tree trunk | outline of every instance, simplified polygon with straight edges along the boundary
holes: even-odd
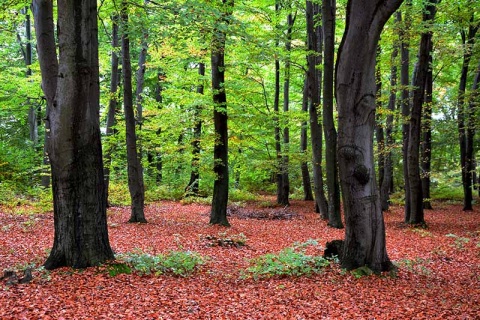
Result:
[[[49,107],[47,118],[50,123],[51,138],[48,145],[49,156],[51,160],[55,231],[53,247],[44,265],[47,270],[65,266],[82,268],[99,264],[114,258],[108,239],[108,235],[99,118],[99,83],[97,21],[96,0],[87,0],[76,3],[64,0],[58,0],[58,23],[59,63],[56,58],[52,1],[34,0],[32,6],[34,14],[39,58],[42,74],[42,85]]]
[[[217,21],[218,25],[214,28],[211,49],[212,86],[214,107],[214,130],[215,134],[214,157],[214,169],[215,177],[213,193],[212,206],[210,216],[210,224],[218,224],[226,226],[230,226],[228,221],[226,212],[228,201],[229,181],[228,158],[228,148],[227,105],[226,94],[224,85],[225,79],[225,70],[224,55],[226,36],[225,30],[229,23],[229,19],[232,13],[234,4],[233,0],[222,0],[224,11],[221,19]]]
[[[304,194],[304,201],[310,201],[314,199],[313,196],[310,177],[308,166],[308,162],[305,160],[301,162],[302,183]],[[300,149],[302,154],[306,154],[307,150],[308,140],[308,136],[307,132],[308,128],[308,124],[305,120],[304,122],[302,122],[300,142]],[[302,113],[308,113],[308,86],[307,79],[305,79],[304,84],[302,104]]]
[[[385,164],[385,138],[383,121],[381,113],[377,113],[376,117],[375,132],[376,139],[377,143],[377,154],[378,180],[378,185],[381,186],[384,179]],[[376,64],[375,75],[376,89],[375,93],[376,101],[376,108],[378,109],[382,108],[382,81],[380,64],[381,48],[378,44],[376,54]],[[380,202],[382,205],[382,194],[380,188]]]
[[[413,94],[412,107],[410,119],[410,128],[408,150],[408,172],[410,200],[410,218],[408,223],[416,225],[425,225],[423,206],[423,193],[420,172],[420,144],[421,126],[422,112],[424,101],[427,76],[429,65],[429,59],[432,49],[432,31],[422,32],[418,57],[417,70],[415,74],[413,85],[414,87]],[[436,10],[435,1],[425,3],[425,11],[423,15],[423,22],[433,22]]]
[[[320,213],[323,219],[328,219],[328,204],[324,193],[322,164],[322,129],[319,118],[320,98],[321,94],[320,89],[322,75],[320,70],[316,66],[322,64],[322,55],[321,57],[323,39],[321,27],[317,25],[316,17],[318,18],[320,11],[319,5],[307,0],[306,5],[307,33],[307,43],[309,52],[307,59],[308,70],[307,75],[309,98],[310,131],[312,147],[312,161],[313,173],[314,191],[316,206],[316,212]]]
[[[284,189],[283,182],[283,159],[282,155],[281,134],[279,115],[280,111],[279,107],[280,105],[280,62],[277,54],[275,57],[275,76],[274,99],[274,134],[276,154],[276,166],[277,202],[279,204],[283,204],[284,198],[285,198],[283,193]],[[278,17],[280,9],[280,5],[277,0],[275,3],[275,13]],[[276,34],[276,43],[275,45],[277,49],[279,46],[279,40],[280,34]],[[275,27],[278,29],[278,26]]]
[[[432,65],[433,61],[431,53],[430,52],[428,66],[425,88],[425,95],[423,119],[422,133],[423,137],[421,145],[421,178],[423,201],[423,209],[433,209],[430,199],[430,187],[431,183],[430,179],[431,167],[432,137],[432,114],[433,76]]]
[[[469,190],[472,195],[471,204],[473,201],[473,195],[472,186],[475,182],[475,155],[474,144],[476,124],[478,124],[477,115],[475,111],[480,103],[479,99],[478,88],[480,80],[480,60],[479,60],[473,82],[472,87],[472,91],[469,105],[466,111],[467,120],[466,137],[466,144],[465,151],[466,157],[465,161],[466,173],[465,178],[466,184],[465,189]]]
[[[393,121],[396,103],[397,93],[397,66],[396,61],[398,54],[398,45],[394,43],[394,47],[391,56],[390,92],[388,106],[388,111],[386,119],[385,134],[385,138],[383,148],[384,155],[383,156],[383,178],[380,184],[380,197],[382,211],[387,211],[389,208],[391,187],[393,175],[392,149],[393,147]],[[399,17],[397,13],[396,20],[397,25],[399,22]]]
[[[325,46],[324,44],[323,71],[323,126],[325,137],[326,152],[325,150],[327,188],[328,192],[328,225],[335,228],[343,228],[340,211],[340,188],[338,178],[337,153],[336,154],[337,142],[337,134],[334,122],[333,106],[334,102],[334,67],[335,45],[335,32],[336,0],[323,0],[322,5],[322,11],[323,31]]]
[[[283,153],[280,166],[281,168],[282,180],[281,189],[279,192],[278,204],[288,206],[289,204],[290,185],[289,178],[289,145],[290,141],[289,134],[289,127],[287,122],[283,130]],[[294,17],[290,11],[287,17],[287,31],[285,45],[286,54],[285,63],[284,88],[283,92],[284,96],[283,105],[283,113],[285,117],[288,113],[289,109],[290,87],[290,59],[292,31],[296,15]]]
[[[200,105],[196,105],[194,112],[194,126],[193,131],[192,150],[191,173],[189,182],[185,190],[186,193],[198,196],[200,175],[199,172],[199,166],[201,147],[200,143],[202,128],[202,121],[200,115],[202,108]],[[200,76],[199,84],[197,87],[197,93],[203,96],[204,92],[204,81],[203,79],[205,75],[205,63],[199,63],[198,72],[199,78]]]
[[[128,4],[123,0],[121,14],[123,26],[122,41],[122,63],[123,85],[123,98],[126,127],[126,135],[128,178],[128,183],[131,200],[131,214],[129,222],[135,222],[146,223],[144,212],[144,193],[143,170],[137,148],[137,141],[135,125],[135,118],[133,108],[132,73],[130,55],[130,47],[128,25]]]
[[[375,176],[375,170],[373,152],[373,134],[375,122],[375,58],[377,45],[382,28],[390,16],[401,4],[401,0],[374,1],[356,0],[349,0],[347,6],[347,16],[346,27],[338,54],[336,73],[336,94],[339,116],[338,149],[339,171],[342,190],[346,227],[344,250],[341,260],[342,267],[351,270],[365,265],[376,272],[385,271],[393,268],[386,251],[384,220],[379,201],[379,196]]]
[[[402,133],[402,152],[405,199],[404,206],[404,222],[408,223],[410,219],[410,196],[409,189],[410,189],[408,177],[408,141],[409,137],[410,95],[409,67],[410,63],[409,42],[408,34],[409,34],[411,19],[410,21],[411,0],[406,1],[407,7],[405,21],[405,27],[400,29],[399,34],[401,57],[401,65],[400,80],[402,89],[401,94]],[[399,22],[402,21],[401,11],[397,12]]]
[[[112,137],[115,133],[114,129],[115,123],[115,118],[118,107],[118,88],[120,80],[119,67],[119,60],[117,52],[119,46],[118,23],[118,16],[112,16],[112,47],[111,68],[110,91],[110,96],[106,124],[106,137]],[[105,164],[104,173],[105,171],[105,190],[107,207],[109,205],[108,196],[110,177],[111,158],[112,158],[113,147],[111,144],[107,143],[106,151],[104,156]]]
[[[465,107],[465,92],[466,90],[469,65],[473,52],[473,48],[475,41],[475,35],[479,27],[471,24],[466,35],[464,30],[461,31],[463,48],[463,60],[458,96],[458,112],[457,117],[460,148],[460,159],[462,178],[462,182],[464,194],[464,204],[463,211],[472,211],[473,209],[472,203],[473,199],[473,195],[471,185],[471,163],[471,156],[468,160],[467,153],[467,134],[468,129],[465,122],[468,121],[467,111]]]

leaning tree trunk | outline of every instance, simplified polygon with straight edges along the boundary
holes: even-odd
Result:
[[[343,228],[340,211],[340,188],[338,178],[337,153],[336,154],[337,142],[337,134],[334,122],[333,106],[334,102],[334,65],[335,45],[334,41],[335,32],[336,0],[323,0],[322,7],[323,32],[324,36],[323,87],[323,126],[325,137],[325,142],[326,148],[325,152],[326,168],[326,175],[328,195],[328,225],[335,228]]]
[[[316,67],[322,63],[321,53],[323,40],[321,27],[316,24],[320,9],[318,4],[314,4],[310,1],[306,1],[307,42],[309,53],[307,56],[307,62],[308,68],[307,75],[309,98],[309,107],[310,129],[312,148],[312,161],[313,173],[314,191],[316,207],[316,212],[320,213],[323,219],[328,219],[328,204],[324,192],[322,166],[322,127],[320,123],[319,114],[321,89],[320,85],[322,76],[321,71]]]
[[[425,225],[423,203],[423,193],[420,172],[420,146],[421,126],[422,112],[425,94],[425,88],[429,65],[429,57],[432,50],[432,31],[427,31],[422,33],[420,43],[419,53],[416,73],[415,73],[413,85],[414,85],[412,105],[410,120],[410,128],[408,150],[408,176],[410,189],[408,191],[410,195],[410,218],[408,223],[415,225]],[[425,12],[423,15],[423,22],[433,22],[436,10],[435,4],[437,0],[425,4]]]
[[[128,183],[131,200],[131,214],[129,222],[137,222],[146,223],[144,212],[144,192],[143,169],[140,161],[140,157],[137,148],[137,141],[135,125],[135,118],[133,108],[132,73],[130,55],[130,46],[128,30],[128,23],[127,4],[124,0],[122,4],[122,10],[121,14],[123,26],[122,41],[122,57],[123,91],[123,97],[126,128],[127,163]]]
[[[336,95],[339,115],[338,122],[338,158],[346,225],[345,243],[341,261],[342,267],[351,270],[365,265],[377,272],[388,270],[392,268],[386,249],[384,220],[379,201],[379,196],[375,176],[375,171],[373,151],[373,134],[375,123],[375,59],[378,40],[384,25],[393,12],[398,8],[403,0],[378,0],[374,1],[358,0],[349,0],[347,6],[347,15],[346,27],[338,54],[336,73]]]
[[[210,224],[217,224],[226,226],[230,225],[227,219],[227,211],[229,184],[228,155],[228,148],[227,105],[226,94],[224,85],[225,79],[225,69],[224,54],[226,38],[226,34],[225,30],[228,26],[230,17],[232,13],[234,4],[233,0],[222,0],[224,8],[224,12],[213,32],[211,52],[212,85],[214,108],[214,130],[215,134],[214,157],[214,169],[215,177],[213,193],[212,206],[210,216]]]
[[[52,1],[34,0],[32,6],[34,12],[40,65],[42,72],[42,86],[50,108],[47,116],[50,122],[51,136],[48,147],[52,172],[52,178],[55,230],[53,247],[44,265],[47,270],[65,266],[82,268],[99,264],[114,258],[108,239],[105,195],[99,117],[99,78],[96,0],[87,0],[77,3],[64,0],[58,0],[58,26],[59,62],[57,63],[55,47]]]

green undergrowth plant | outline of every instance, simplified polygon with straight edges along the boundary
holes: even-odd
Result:
[[[182,277],[186,277],[194,273],[199,267],[205,263],[207,259],[196,252],[188,251],[169,251],[168,253],[156,255],[141,252],[137,253],[127,253],[117,255],[117,262],[107,269],[109,274],[113,276],[122,273],[131,273],[132,271],[142,275],[148,275],[152,274],[157,275],[168,274]]]
[[[324,268],[330,264],[330,261],[320,256],[307,254],[307,247],[314,246],[316,250],[318,246],[317,240],[309,240],[303,243],[296,243],[292,246],[286,248],[275,254],[271,253],[260,256],[251,260],[251,266],[246,269],[241,276],[244,278],[252,278],[256,280],[263,278],[279,277],[298,276],[309,276],[309,275],[321,273]]]
[[[430,275],[431,271],[427,266],[431,261],[430,259],[420,258],[418,257],[414,259],[403,259],[398,261],[394,263],[395,266],[401,269],[403,269],[413,273],[424,275]]]

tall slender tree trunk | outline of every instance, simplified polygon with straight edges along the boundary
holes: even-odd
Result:
[[[274,103],[273,107],[274,111],[274,133],[276,156],[276,167],[277,203],[281,205],[284,198],[283,193],[284,189],[283,184],[284,181],[282,172],[283,168],[282,162],[283,158],[282,156],[281,133],[279,116],[280,112],[280,61],[277,53],[275,57],[275,75],[274,98]],[[278,29],[280,28],[276,24],[276,41],[275,45],[278,50],[279,46],[279,39],[280,35]],[[278,18],[280,10],[280,6],[279,1],[275,1],[275,13]]]
[[[130,54],[130,46],[128,24],[128,3],[124,0],[122,4],[121,16],[123,25],[122,42],[122,63],[123,85],[123,98],[126,127],[127,164],[128,182],[129,190],[131,198],[131,214],[129,222],[134,222],[147,223],[144,213],[144,190],[143,171],[137,147],[137,141],[135,125],[135,118],[133,108],[132,73]]]
[[[411,0],[407,0],[406,13],[404,27],[399,29],[400,30],[399,34],[401,58],[401,69],[400,73],[401,91],[401,100],[402,128],[402,150],[404,186],[405,193],[404,214],[404,220],[407,224],[410,219],[410,196],[409,189],[410,189],[408,177],[408,153],[409,135],[410,127],[409,129],[410,106],[410,72],[409,68],[410,62],[410,52],[408,35],[410,28],[410,20]],[[399,22],[402,21],[401,11],[397,12]]]
[[[422,132],[423,137],[421,145],[421,159],[420,164],[422,172],[421,173],[421,178],[423,201],[423,209],[433,209],[430,199],[430,188],[431,182],[430,178],[431,168],[432,140],[432,117],[433,73],[432,66],[433,60],[432,55],[430,52],[428,66],[425,88],[425,95]]]
[[[281,177],[282,181],[281,186],[281,190],[279,190],[279,194],[278,203],[285,206],[289,205],[290,184],[289,179],[289,145],[290,141],[288,121],[283,129],[283,154],[281,160]],[[290,59],[292,31],[296,15],[294,16],[290,11],[287,16],[287,31],[285,44],[285,48],[287,55],[285,59],[285,65],[284,69],[285,73],[284,77],[283,104],[283,114],[286,118],[289,110],[290,88]],[[290,6],[288,10],[292,10]]]
[[[335,30],[336,0],[322,0],[322,14],[324,42],[323,71],[323,126],[325,137],[325,142],[326,148],[325,152],[326,168],[326,173],[328,196],[328,225],[337,228],[343,228],[340,211],[340,188],[338,178],[337,153],[336,154],[337,144],[337,132],[335,127],[333,110],[334,98],[334,66],[335,44]]]
[[[308,162],[304,159],[301,164],[302,182],[303,189],[304,195],[304,200],[309,201],[314,200],[312,191],[311,182],[308,166]],[[307,132],[308,128],[308,124],[305,120],[304,122],[302,122],[300,142],[300,149],[302,154],[306,154],[307,150],[308,142],[308,134]],[[308,113],[308,105],[309,101],[308,92],[308,82],[305,77],[304,83],[302,103],[302,113]]]
[[[202,126],[202,121],[200,115],[202,108],[200,105],[196,105],[194,112],[194,126],[193,131],[192,150],[191,173],[189,182],[185,190],[188,194],[192,194],[197,196],[199,191],[199,181],[200,179],[199,166],[201,147],[200,142],[201,138]],[[200,79],[197,88],[197,94],[204,95],[204,81],[203,79],[205,75],[205,63],[199,63],[198,74]]]
[[[114,257],[108,238],[104,181],[99,118],[99,87],[97,5],[96,0],[88,0],[77,2],[58,0],[58,28],[59,60],[57,60],[54,34],[53,5],[50,0],[33,0],[32,11],[35,17],[38,53],[42,75],[42,85],[49,107],[47,117],[50,122],[51,139],[47,145],[51,162],[55,230],[53,247],[44,265],[47,270],[65,266],[81,268],[100,264]]]
[[[397,96],[397,64],[396,60],[398,55],[398,46],[397,42],[394,46],[391,56],[390,88],[388,107],[387,106],[388,112],[386,117],[385,138],[383,148],[383,176],[380,185],[380,189],[381,207],[383,211],[389,210],[391,186],[393,177],[392,149],[393,147],[393,122]],[[399,17],[397,13],[396,18],[396,23],[399,24]]]
[[[221,18],[217,23],[218,25],[214,28],[211,47],[212,88],[213,92],[214,112],[214,130],[215,134],[214,157],[214,170],[215,176],[212,204],[210,216],[210,224],[218,224],[226,226],[230,225],[228,221],[226,212],[228,201],[229,181],[228,158],[228,149],[227,104],[225,88],[225,64],[224,60],[225,56],[226,29],[233,10],[234,0],[222,0],[224,10]]]
[[[386,21],[400,5],[403,0],[377,0],[373,1],[357,0],[348,0],[346,26],[338,54],[336,70],[336,94],[339,116],[338,121],[338,150],[339,170],[346,224],[344,249],[341,259],[341,266],[349,270],[366,265],[375,272],[386,271],[393,267],[387,255],[383,215],[380,206],[379,197],[375,174],[373,151],[373,134],[375,123],[375,59],[377,46],[380,34]]]
[[[422,32],[418,57],[418,66],[413,83],[414,87],[413,94],[412,107],[410,119],[410,128],[408,150],[408,172],[410,200],[410,218],[408,223],[416,225],[425,225],[423,206],[423,193],[420,172],[420,147],[421,125],[422,113],[425,95],[425,90],[429,64],[429,59],[432,49],[432,31]],[[425,8],[423,16],[423,22],[432,23],[436,12],[436,0],[424,4]]]
[[[467,112],[465,105],[465,94],[466,90],[469,65],[473,52],[473,48],[475,41],[475,35],[478,30],[478,26],[470,24],[467,34],[463,29],[461,32],[463,48],[463,62],[461,72],[461,76],[459,85],[457,106],[458,110],[457,116],[460,150],[460,161],[462,177],[462,182],[464,194],[464,211],[472,211],[473,209],[472,203],[473,197],[471,178],[471,162],[473,154],[474,153],[467,155],[467,144],[469,142],[467,137],[468,133],[468,128],[466,124],[468,120]],[[468,151],[469,154],[473,149],[471,147]],[[472,15],[471,21],[473,21],[473,13]]]
[[[316,67],[322,63],[322,45],[323,43],[321,27],[316,23],[320,13],[320,6],[307,0],[306,4],[307,42],[309,53],[307,57],[308,70],[307,75],[309,98],[309,106],[310,132],[312,148],[312,161],[313,173],[314,191],[316,207],[316,212],[320,213],[323,219],[328,219],[328,204],[324,192],[322,165],[322,128],[319,117],[320,110],[321,83],[322,72]]]
[[[115,15],[116,16],[112,16],[112,47],[111,68],[110,91],[110,96],[106,124],[106,132],[107,138],[112,137],[115,133],[114,127],[115,125],[115,118],[118,107],[118,89],[120,81],[119,64],[119,58],[117,53],[119,46],[118,21],[119,17]],[[108,196],[111,168],[110,170],[113,148],[111,144],[107,143],[107,145],[104,156],[105,168],[104,167],[105,177],[105,190],[107,207],[109,205]]]

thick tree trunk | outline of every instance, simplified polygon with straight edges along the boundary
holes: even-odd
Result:
[[[377,45],[381,31],[386,21],[402,2],[401,0],[374,1],[356,0],[349,0],[347,6],[347,16],[346,27],[338,55],[336,74],[336,95],[339,114],[338,151],[339,169],[346,223],[346,234],[343,254],[341,258],[342,267],[351,270],[365,265],[377,272],[388,270],[392,268],[386,249],[384,220],[380,206],[378,190],[375,177],[375,170],[373,152],[373,134],[375,122],[375,58]]]
[[[111,68],[110,91],[110,95],[109,104],[106,122],[106,134],[108,138],[115,134],[114,125],[115,127],[115,118],[118,107],[118,88],[120,81],[119,64],[119,60],[117,52],[119,46],[118,23],[118,16],[112,16],[112,47]],[[107,207],[109,205],[108,196],[110,177],[111,157],[112,159],[113,146],[107,143],[107,146],[104,157],[105,166],[104,170],[105,174],[105,190]]]
[[[323,43],[321,27],[316,24],[316,18],[320,13],[320,9],[318,4],[314,4],[310,1],[306,1],[306,8],[307,30],[307,43],[309,52],[307,59],[308,70],[307,75],[309,98],[310,131],[312,147],[312,161],[313,173],[314,191],[316,206],[316,212],[320,213],[323,219],[328,219],[328,204],[324,193],[322,164],[322,127],[320,123],[319,115],[320,111],[321,81],[322,76],[321,71],[316,67],[322,63],[322,43]]]
[[[427,71],[425,90],[425,95],[423,119],[422,133],[423,137],[421,145],[421,178],[423,201],[423,209],[433,209],[430,199],[430,187],[431,183],[430,179],[431,167],[432,139],[432,111],[433,79],[432,64],[433,60],[430,52],[429,59],[429,67]]]
[[[475,136],[476,124],[478,124],[477,115],[475,111],[480,104],[478,90],[480,79],[480,60],[479,60],[473,82],[471,94],[470,98],[470,102],[466,110],[467,121],[466,126],[466,135],[465,158],[465,180],[466,184],[464,187],[468,195],[468,193],[472,194],[472,198],[470,202],[465,201],[464,205],[473,202],[473,193],[472,186],[475,182],[475,157],[474,142]]]
[[[377,145],[377,153],[378,181],[378,185],[381,186],[384,178],[384,173],[385,169],[384,165],[385,161],[385,138],[383,121],[381,112],[380,114],[376,114],[375,134]],[[378,109],[382,107],[382,81],[380,64],[381,48],[378,44],[376,54],[376,63],[375,76],[376,88],[375,92],[376,102],[376,108]],[[382,204],[382,195],[380,189],[380,201]]]
[[[52,1],[34,0],[32,6],[34,13],[39,57],[42,73],[42,86],[50,108],[47,116],[50,122],[51,137],[48,147],[51,162],[54,209],[54,223],[55,231],[53,247],[44,265],[47,270],[65,266],[82,268],[99,264],[114,258],[108,238],[102,156],[99,119],[99,82],[96,1],[88,0],[79,3],[63,0],[58,0],[58,19],[59,65],[56,58]]]
[[[227,219],[227,215],[226,211],[228,202],[229,181],[228,158],[228,148],[227,105],[226,94],[224,85],[225,79],[225,68],[224,55],[226,36],[225,30],[229,23],[229,19],[232,13],[234,4],[233,0],[222,0],[224,9],[223,17],[217,23],[222,25],[215,28],[213,32],[211,51],[212,83],[214,110],[214,130],[215,134],[214,157],[214,169],[215,177],[213,193],[212,206],[210,216],[210,224],[218,224],[226,226],[230,225]]]
[[[417,70],[415,74],[413,83],[414,87],[413,94],[412,107],[410,119],[410,128],[408,150],[408,171],[410,202],[410,218],[408,223],[416,225],[425,225],[423,206],[423,193],[420,172],[420,146],[421,126],[422,112],[424,101],[427,76],[429,65],[429,59],[432,49],[432,31],[422,32],[418,57]],[[423,17],[423,22],[433,22],[436,10],[435,2],[430,2],[425,4],[425,10]]]
[[[196,105],[194,112],[194,126],[193,131],[192,150],[191,173],[189,182],[185,190],[186,194],[191,194],[197,196],[199,191],[199,183],[200,177],[199,170],[199,166],[201,147],[200,143],[202,128],[202,121],[200,115],[202,108],[200,105]],[[205,75],[205,63],[199,63],[198,72],[199,78],[200,76],[199,84],[197,87],[197,93],[201,95],[205,94],[204,93],[204,81],[203,79]]]
[[[144,212],[144,191],[143,170],[137,148],[137,141],[135,123],[135,118],[133,108],[132,73],[130,55],[130,46],[128,28],[128,23],[127,4],[125,0],[122,4],[122,10],[121,14],[123,26],[122,41],[122,63],[123,85],[123,98],[126,129],[127,163],[128,183],[131,200],[131,214],[129,222],[135,222],[146,223]]]
[[[464,194],[464,204],[463,211],[472,211],[473,209],[472,203],[473,199],[473,195],[471,185],[471,155],[469,160],[467,154],[467,142],[468,128],[466,124],[468,120],[468,112],[465,107],[465,92],[466,90],[469,65],[473,52],[473,46],[475,42],[475,35],[478,29],[478,27],[471,25],[468,30],[467,34],[463,30],[461,31],[463,48],[463,61],[459,86],[458,99],[457,106],[458,104],[458,112],[457,116],[460,150],[460,161],[462,177],[462,182]]]
[[[323,0],[322,5],[322,11],[323,31],[325,46],[324,44],[323,71],[323,126],[325,137],[326,152],[325,150],[327,188],[328,192],[328,225],[337,228],[343,228],[340,211],[340,188],[338,178],[337,153],[336,154],[337,142],[337,134],[334,122],[333,106],[334,102],[334,69],[335,41],[335,32],[336,0]]]
[[[308,162],[305,160],[301,162],[302,183],[304,194],[304,200],[309,201],[314,200],[312,191],[311,182],[308,166]],[[302,123],[300,141],[300,149],[302,154],[306,154],[307,150],[308,142],[308,132],[307,134],[308,127],[308,123],[305,121]],[[304,84],[302,104],[302,112],[307,114],[308,110],[308,86],[307,79],[305,79]]]

